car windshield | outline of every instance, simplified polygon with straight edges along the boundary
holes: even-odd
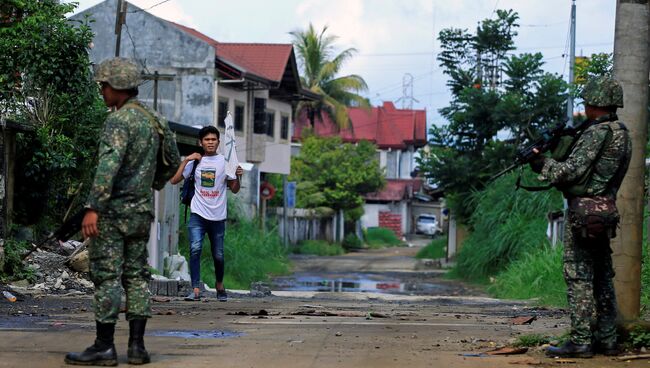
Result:
[[[419,217],[418,222],[423,223],[434,223],[436,222],[436,218],[434,217]]]

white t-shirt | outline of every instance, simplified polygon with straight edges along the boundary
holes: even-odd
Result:
[[[227,188],[226,183],[227,176],[225,170],[225,159],[223,155],[218,154],[213,156],[203,156],[198,165],[195,174],[195,194],[192,199],[190,208],[192,213],[196,213],[205,219],[212,221],[218,221],[226,219],[227,213],[227,197],[226,192]],[[186,180],[191,174],[192,169],[194,165],[194,161],[190,161],[185,167],[183,172],[183,176]],[[232,181],[235,177],[227,177]]]

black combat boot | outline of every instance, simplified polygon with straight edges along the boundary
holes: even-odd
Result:
[[[117,356],[113,340],[115,328],[115,324],[96,322],[96,339],[94,343],[84,351],[80,353],[68,353],[65,358],[65,363],[75,365],[115,366],[118,366]]]
[[[590,358],[594,355],[591,344],[576,344],[569,340],[565,342],[565,343],[558,347],[551,346],[546,349],[546,355],[550,357],[575,358]]]
[[[150,362],[150,355],[146,350],[144,344],[144,338],[145,328],[147,320],[145,319],[135,319],[129,321],[130,333],[129,331],[128,352],[127,351],[128,359],[128,363],[131,364],[138,365],[145,364]]]
[[[619,355],[620,351],[616,342],[617,341],[612,341],[614,342],[597,342],[594,346],[594,352],[598,354],[602,354],[608,356],[614,356]]]

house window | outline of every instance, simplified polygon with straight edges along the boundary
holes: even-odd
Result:
[[[221,127],[225,127],[225,119],[227,115],[228,107],[228,100],[226,99],[220,99],[218,103],[218,126]]]
[[[289,118],[290,117],[282,115],[284,116],[281,116],[281,139],[287,140],[289,135]]]
[[[266,134],[270,137],[274,137],[274,125],[275,113],[271,111],[267,111],[266,116]]]
[[[234,125],[234,129],[237,131],[243,131],[244,129],[244,105],[240,103],[236,103],[235,108]]]

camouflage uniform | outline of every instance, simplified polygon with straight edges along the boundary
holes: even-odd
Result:
[[[616,300],[612,281],[614,274],[611,257],[610,236],[607,232],[594,236],[584,237],[584,223],[579,222],[577,213],[570,208],[564,238],[564,275],[567,285],[568,301],[571,319],[571,341],[577,344],[592,344],[592,317],[595,309],[597,318],[593,340],[599,343],[616,343]],[[628,132],[622,123],[618,122],[615,114],[610,114],[586,129],[578,139],[568,158],[561,162],[550,159],[545,160],[540,179],[549,181],[560,189],[567,188],[577,181],[583,179],[582,194],[576,197],[564,192],[569,201],[582,198],[609,198],[611,203],[615,203],[616,195],[628,166],[631,155],[631,144]],[[598,78],[588,83],[582,96],[586,103],[593,106],[622,106],[622,90],[615,80],[608,78]],[[612,205],[614,214],[618,215],[614,205]]]
[[[99,236],[89,245],[90,275],[95,285],[95,319],[102,323],[116,323],[120,307],[122,290],[126,291],[127,311],[126,316],[128,320],[151,317],[150,298],[148,287],[150,276],[147,261],[147,246],[154,207],[152,185],[156,166],[159,137],[145,113],[132,105],[137,104],[147,109],[135,99],[130,99],[120,109],[108,115],[100,139],[98,167],[86,207],[96,210],[100,215],[98,224]],[[125,59],[116,58],[102,64],[96,74],[96,80],[106,82],[119,89],[133,88],[138,82],[132,80],[135,76],[139,77],[139,71],[134,72],[135,64]]]

